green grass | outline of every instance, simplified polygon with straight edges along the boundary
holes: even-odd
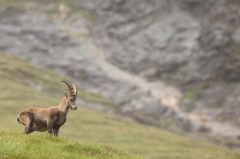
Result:
[[[67,87],[61,80],[69,80],[54,73],[46,69],[37,67],[31,64],[26,61],[15,56],[4,54],[0,54],[0,99],[1,103],[0,120],[0,127],[5,127],[17,130],[16,131],[0,129],[0,153],[4,153],[6,157],[13,158],[17,156],[24,158],[26,157],[24,152],[28,152],[37,158],[41,158],[42,153],[51,154],[56,154],[63,155],[63,158],[69,158],[77,154],[77,151],[84,151],[85,147],[89,147],[95,151],[104,149],[102,144],[134,154],[138,155],[144,158],[173,158],[188,159],[186,158],[203,159],[201,155],[191,156],[195,153],[210,154],[208,153],[216,154],[218,151],[226,155],[213,155],[208,158],[215,159],[225,159],[228,150],[220,147],[193,140],[154,127],[141,125],[131,121],[124,121],[115,117],[107,116],[103,113],[80,107],[75,111],[70,110],[67,117],[67,122],[61,128],[59,134],[60,139],[48,137],[46,132],[41,133],[35,132],[29,135],[24,135],[20,132],[24,129],[23,125],[19,124],[16,119],[18,113],[29,107],[47,107],[59,104],[63,95],[63,90],[67,91]],[[81,99],[89,102],[104,103],[110,106],[114,104],[100,95],[90,93],[78,87],[79,96],[77,102]],[[236,159],[240,158],[240,154],[234,151],[230,151],[229,159]],[[81,156],[72,158],[88,158],[89,151],[78,154]],[[174,153],[190,153],[186,156],[182,156],[174,157]],[[64,152],[60,154],[58,152],[69,148],[72,153]],[[57,145],[56,152],[51,150],[45,150]],[[81,144],[80,145],[75,141],[67,141],[66,138],[78,140]],[[117,157],[110,153],[106,152],[106,156],[111,155]],[[99,155],[105,155],[105,152],[99,152]],[[31,143],[39,143],[39,145],[31,145]],[[19,148],[15,144],[21,143]],[[169,156],[164,156],[165,152]],[[60,138],[65,136],[65,139]]]
[[[28,135],[24,135],[18,131],[14,130],[0,128],[0,158],[13,159],[47,159],[52,158],[50,159],[82,158],[86,159],[91,158],[99,158],[110,159],[114,158],[119,159],[119,158],[126,159],[136,158],[134,156],[120,150],[115,149],[108,146],[96,144],[92,144],[83,142],[80,142],[76,140],[70,140],[66,138],[57,138],[53,136],[34,134]]]

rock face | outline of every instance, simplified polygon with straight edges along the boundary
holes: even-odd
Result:
[[[200,1],[196,0],[183,0],[178,2],[159,0],[142,1],[134,0],[130,2],[125,0],[117,1],[105,1],[108,7],[104,8],[92,1],[87,2],[79,0],[78,6],[95,11],[99,17],[92,29],[93,36],[96,44],[104,48],[108,57],[110,62],[124,70],[127,70],[152,80],[156,80],[160,79],[180,83],[215,80],[220,78],[226,80],[238,80],[239,74],[235,68],[231,70],[226,66],[229,61],[234,60],[230,55],[234,50],[232,49],[238,49],[239,43],[236,39],[238,31],[239,21],[238,17],[239,13],[237,9],[238,2],[234,1],[225,1],[221,0],[217,2]],[[237,64],[231,63],[232,67],[237,67]],[[235,48],[230,49],[230,45]],[[213,9],[209,9],[211,5]]]
[[[95,44],[104,48],[106,54],[109,62],[124,70],[131,72],[150,81],[163,81],[175,86],[181,90],[182,98],[177,105],[180,106],[180,111],[186,112],[194,120],[198,120],[213,132],[226,136],[238,136],[239,112],[238,102],[240,93],[238,93],[239,67],[240,50],[239,35],[239,28],[240,24],[239,13],[239,9],[240,3],[236,1],[230,1],[224,0],[216,1],[184,0],[176,2],[176,1],[153,0],[147,1],[134,1],[129,2],[125,0],[115,1],[107,0],[108,7],[103,8],[91,1],[85,3],[81,0],[77,1],[79,6],[97,13],[99,17],[92,29]],[[222,122],[221,127],[216,122]],[[95,6],[90,8],[87,6]]]
[[[97,1],[91,0],[75,0],[76,5],[80,11],[70,14],[71,8],[63,4],[52,4],[40,5],[33,3],[26,4],[24,11],[11,7],[5,7],[0,10],[0,51],[17,55],[25,58],[38,65],[50,68],[59,73],[67,76],[80,86],[90,91],[104,95],[118,105],[123,114],[132,117],[142,123],[165,127],[176,131],[182,129],[187,131],[192,130],[204,131],[214,135],[230,136],[237,137],[239,130],[240,110],[238,106],[240,97],[238,80],[240,76],[239,68],[240,48],[239,12],[240,2],[232,0],[209,1],[205,0],[182,0],[177,2],[170,0],[101,0]]]
[[[178,2],[177,4],[170,1],[160,1],[156,0],[144,1],[140,2],[136,0],[131,2],[123,1],[112,1],[111,6],[108,10],[96,9],[100,17],[98,18],[97,25],[93,28],[93,32],[95,39],[100,39],[95,41],[95,43],[105,48],[110,62],[125,70],[132,72],[149,79],[162,79],[166,80],[170,79],[178,81],[188,81],[192,77],[196,76],[196,70],[194,70],[194,63],[189,64],[189,65],[193,65],[191,69],[182,69],[188,67],[189,58],[194,54],[193,50],[198,46],[197,38],[199,37],[201,26],[199,26],[199,22],[190,15],[178,7]]]

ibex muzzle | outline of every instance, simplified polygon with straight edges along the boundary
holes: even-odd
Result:
[[[77,96],[77,90],[76,86],[65,81],[61,81],[63,82],[67,85],[70,93],[69,94],[65,93],[65,98],[64,96],[59,106],[55,106],[48,108],[29,108],[21,112],[18,116],[17,120],[24,125],[25,125],[24,134],[28,134],[35,131],[45,131],[47,130],[49,134],[53,134],[52,133],[56,136],[58,136],[59,128],[66,122],[66,118],[69,108],[73,110],[77,109],[76,103],[75,103]]]

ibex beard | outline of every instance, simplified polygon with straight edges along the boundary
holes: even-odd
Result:
[[[49,134],[53,134],[58,137],[58,133],[61,126],[66,122],[66,118],[69,108],[73,110],[74,110],[78,109],[75,103],[77,95],[77,90],[76,86],[65,81],[61,81],[63,82],[67,85],[70,93],[68,96],[67,93],[66,93],[59,105],[60,106],[55,106],[47,108],[29,108],[25,110],[24,110],[18,115],[17,120],[17,121],[25,126],[24,131],[25,135],[31,133],[35,131],[39,131],[42,132],[47,130]]]

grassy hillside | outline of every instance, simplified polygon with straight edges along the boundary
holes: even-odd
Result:
[[[81,143],[75,140],[71,140],[64,138],[57,138],[53,136],[33,134],[29,135],[24,135],[20,132],[7,129],[0,129],[0,158],[4,158],[15,159],[15,158],[22,159],[58,159],[62,158],[66,159],[67,158],[82,158],[86,159],[89,158],[97,158],[112,159],[114,158],[118,159],[120,158],[125,159],[137,158],[126,153],[116,149],[107,146],[95,144],[91,144],[82,142]]]
[[[72,154],[66,152],[62,155],[76,155],[78,151],[84,151],[84,147],[91,147],[92,144],[94,149],[105,149],[98,144],[108,145],[133,154],[137,154],[145,158],[175,158],[180,158],[184,159],[188,158],[201,159],[207,156],[212,159],[227,158],[236,159],[240,158],[240,154],[236,152],[227,150],[219,147],[192,140],[186,138],[163,130],[148,126],[144,126],[130,121],[123,121],[114,117],[107,116],[99,112],[80,107],[75,111],[69,110],[66,124],[61,127],[59,137],[71,138],[81,142],[79,146],[76,142],[71,143],[65,139],[46,138],[46,133],[39,133],[35,132],[29,135],[24,135],[20,133],[23,129],[23,125],[19,124],[16,119],[17,115],[20,111],[29,107],[48,107],[54,105],[58,105],[63,95],[63,90],[67,91],[66,85],[60,81],[66,79],[48,70],[31,65],[27,61],[11,55],[4,54],[0,54],[0,99],[1,103],[0,120],[0,127],[5,127],[14,129],[18,131],[0,130],[0,150],[1,154],[5,150],[10,153],[12,150],[17,156],[18,153],[28,151],[32,146],[25,146],[32,140],[32,143],[40,143],[36,147],[32,147],[32,155],[36,150],[40,153],[52,154],[52,151],[47,151],[44,146],[49,147],[59,146],[56,151],[61,151],[67,144],[71,148]],[[110,106],[115,104],[99,95],[90,93],[78,88],[79,95],[77,102],[81,99],[90,102],[104,103]],[[17,142],[27,144],[21,147],[16,146]],[[84,155],[85,153],[78,155]],[[75,145],[77,145],[75,150]]]

